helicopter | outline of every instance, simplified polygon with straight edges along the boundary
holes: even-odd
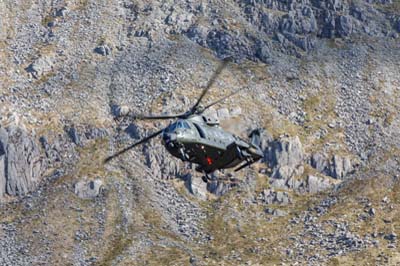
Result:
[[[213,117],[204,115],[204,111],[216,104],[221,102],[239,92],[242,88],[205,106],[200,105],[202,100],[214,83],[218,76],[226,66],[229,60],[223,60],[205,87],[194,105],[188,111],[178,114],[146,115],[138,114],[128,114],[131,118],[139,120],[164,120],[177,119],[166,127],[151,134],[108,157],[103,161],[105,163],[137,146],[146,142],[159,135],[162,135],[162,143],[170,154],[185,162],[189,162],[197,165],[196,170],[204,174],[202,178],[205,183],[213,179],[210,174],[217,170],[237,167],[234,171],[238,171],[254,163],[263,158],[263,153],[260,147],[260,129],[253,130],[249,135],[250,141],[247,142],[235,135],[226,131],[220,127],[218,119]]]

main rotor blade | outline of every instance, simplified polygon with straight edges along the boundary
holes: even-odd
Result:
[[[228,59],[224,59],[212,76],[210,80],[208,82],[206,86],[203,90],[200,96],[194,106],[192,107],[191,112],[194,112],[202,100],[203,98],[214,83],[215,82],[217,78],[230,60]]]
[[[228,95],[221,98],[216,101],[213,102],[206,106],[202,109],[202,112],[214,105],[221,102],[230,97],[236,94],[245,88],[243,87],[239,89],[237,89],[237,90],[233,92]]]
[[[148,115],[136,114],[130,116],[135,119],[145,120],[149,119],[147,120],[167,119],[178,118],[183,116],[185,114],[183,113],[179,114],[171,114],[161,115],[157,115],[151,116],[153,115]]]
[[[107,163],[114,158],[122,154],[139,145],[145,142],[146,142],[162,133],[164,129],[162,129],[154,133],[152,133],[152,134],[133,144],[123,149],[112,155],[108,157],[104,160],[104,163]]]

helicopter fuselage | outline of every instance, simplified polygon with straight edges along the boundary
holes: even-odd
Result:
[[[262,158],[263,154],[257,145],[249,144],[238,137],[222,129],[216,120],[202,115],[194,115],[184,119],[180,119],[171,124],[163,131],[162,135],[163,143],[169,153],[178,158],[198,165],[197,170],[202,172],[209,173],[219,169],[231,168],[240,164],[241,162],[252,163]]]
[[[256,129],[251,132],[249,142],[244,141],[240,138],[222,129],[216,119],[203,115],[204,111],[213,106],[236,94],[246,87],[240,88],[225,96],[204,106],[200,103],[215,82],[217,77],[227,65],[230,59],[226,58],[221,63],[209,80],[196,102],[189,110],[183,113],[173,114],[148,115],[128,113],[128,116],[134,119],[149,120],[161,120],[178,119],[165,128],[156,131],[136,142],[106,158],[103,163],[105,163],[137,146],[142,144],[161,134],[162,134],[163,143],[169,153],[178,158],[198,165],[197,170],[206,174],[203,177],[209,178],[208,174],[216,170],[234,167],[241,164],[235,171],[239,170],[254,163],[263,157],[263,153],[260,147],[260,130]]]

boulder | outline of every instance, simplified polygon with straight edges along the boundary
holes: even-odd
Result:
[[[304,157],[304,153],[302,145],[298,136],[293,137],[283,137],[275,141],[271,142],[269,146],[268,157],[268,163],[270,167],[283,166],[285,165],[293,167],[302,164],[303,159]]]
[[[302,174],[304,170],[302,166],[303,161],[304,157],[304,153],[302,145],[298,136],[293,137],[284,137],[269,143],[267,151],[265,153],[265,159],[270,168],[273,169],[272,177],[286,180],[293,176],[298,176]]]
[[[91,199],[97,197],[101,192],[103,188],[103,182],[99,179],[95,179],[97,180],[93,180],[87,181],[83,180],[78,182],[74,185],[74,193],[79,197],[83,199]]]
[[[337,179],[343,179],[346,177],[348,173],[352,172],[353,169],[352,164],[349,157],[342,157],[338,155],[334,155],[332,160],[331,171],[331,176]]]
[[[268,214],[279,217],[286,216],[287,214],[288,213],[284,211],[279,209],[266,208],[265,211],[266,214]]]
[[[274,178],[286,180],[290,179],[291,177],[298,176],[302,175],[304,171],[304,167],[300,165],[298,166],[294,166],[284,165],[274,169],[274,170],[272,173],[272,177]]]
[[[112,112],[115,117],[120,117],[128,115],[130,111],[130,108],[128,106],[124,105],[113,105],[111,109],[112,109]]]
[[[304,183],[302,179],[294,178],[296,177],[292,177],[286,181],[286,186],[291,189],[296,190],[294,191],[304,192]]]
[[[322,178],[317,176],[309,175],[307,178],[307,189],[309,193],[317,193],[323,191],[327,189],[332,185],[329,181],[328,179]]]
[[[278,189],[286,189],[287,187],[287,185],[286,180],[282,179],[272,179],[270,182],[271,187]]]
[[[292,201],[288,193],[287,192],[279,191],[275,191],[271,189],[265,189],[264,191],[259,194],[258,199],[267,204],[275,204],[286,205],[292,202]]]
[[[316,153],[311,156],[310,164],[314,168],[321,173],[325,175],[330,176],[337,179],[343,179],[350,173],[354,170],[353,165],[349,156],[333,155],[330,160],[326,155],[322,153]]]
[[[53,56],[49,55],[47,56],[43,56],[39,58],[28,66],[26,69],[26,71],[32,74],[34,78],[38,79],[43,75],[49,72],[53,69],[54,61],[54,60]]]
[[[145,146],[143,152],[146,157],[147,165],[151,170],[154,176],[163,179],[170,179],[182,176],[182,169],[183,163],[179,160],[170,158],[171,156],[165,149],[161,144]]]
[[[70,138],[75,145],[77,145],[81,146],[82,144],[80,136],[78,132],[77,128],[73,127],[71,127],[67,129],[67,133]]]
[[[16,125],[12,125],[7,128],[0,128],[0,197],[5,193],[14,196],[21,196],[35,189],[39,182],[44,169],[44,162],[37,144],[32,136],[28,135],[25,129],[16,126]]]
[[[232,184],[226,183],[217,179],[216,179],[207,183],[207,191],[217,196],[221,196],[228,192],[232,186]]]
[[[187,13],[184,11],[179,9],[175,9],[166,17],[165,22],[166,25],[170,26],[171,30],[170,29],[169,33],[180,33],[188,30],[192,23],[193,14],[191,13]]]
[[[192,25],[188,30],[186,33],[187,37],[191,40],[203,46],[206,45],[206,41],[205,41],[207,37],[208,31],[207,27],[200,25]]]
[[[340,16],[336,18],[336,32],[339,37],[345,37],[349,36],[352,32],[353,27],[353,23],[352,20],[350,16]]]
[[[111,50],[112,50],[108,45],[105,44],[97,46],[94,50],[94,52],[103,56],[107,56],[111,54]]]
[[[334,37],[336,24],[334,16],[331,11],[327,10],[324,10],[323,13],[323,21],[321,29],[321,34],[320,32],[321,37],[327,38],[331,38]]]
[[[311,163],[310,161],[311,166],[321,173],[328,175],[329,175],[330,169],[329,161],[325,154],[317,153],[316,153],[311,156]]]
[[[191,194],[202,200],[206,200],[207,198],[207,185],[201,178],[197,178],[190,174],[189,174],[184,177],[185,182],[185,186]]]

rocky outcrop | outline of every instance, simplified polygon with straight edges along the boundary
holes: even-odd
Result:
[[[276,191],[272,189],[265,189],[259,194],[257,199],[266,204],[275,204],[286,205],[292,202],[292,200],[288,193],[286,192],[280,191]]]
[[[349,156],[341,156],[336,154],[329,158],[326,154],[320,153],[316,153],[311,156],[311,160],[310,162],[311,166],[321,173],[325,175],[330,176],[337,179],[345,179],[348,175],[354,171],[354,167],[352,162]]]
[[[308,192],[314,194],[312,193],[317,193],[325,190],[329,188],[333,185],[329,180],[328,178],[324,178],[316,176],[310,175],[307,178],[307,185],[306,187]]]
[[[93,180],[87,181],[83,180],[78,182],[74,185],[74,193],[79,197],[83,199],[91,199],[96,197],[102,192],[103,188],[103,182],[99,179],[95,179],[97,180]]]
[[[232,187],[236,186],[236,184],[234,183],[230,183],[215,179],[216,180],[212,180],[207,183],[207,191],[217,196],[221,196],[228,192]]]
[[[39,149],[33,137],[28,134],[25,129],[15,126],[17,125],[12,125],[7,128],[0,128],[0,197],[5,193],[12,196],[21,196],[35,189],[39,182],[45,166]]]
[[[287,180],[293,176],[298,176],[302,174],[304,170],[303,166],[304,152],[302,145],[298,136],[293,137],[283,137],[277,140],[270,142],[266,152],[265,153],[265,159],[267,163],[272,170],[272,178]]]
[[[26,71],[31,74],[34,78],[38,79],[52,70],[54,65],[54,60],[55,62],[54,56],[49,55],[45,55],[47,56],[40,57],[26,68]]]
[[[80,146],[85,146],[89,141],[99,139],[106,137],[109,134],[106,128],[99,128],[89,125],[82,125],[78,127],[79,126],[70,125],[72,126],[66,126],[64,129],[67,134],[69,138],[75,145]]]
[[[207,185],[201,178],[197,178],[194,176],[190,174],[189,174],[184,177],[185,182],[185,186],[188,190],[189,192],[195,196],[200,199],[205,200],[207,199]]]
[[[184,173],[184,169],[182,168],[183,164],[180,160],[176,159],[172,159],[170,153],[169,155],[162,145],[148,145],[150,146],[145,146],[144,150],[144,154],[146,157],[147,165],[151,170],[154,176],[158,178],[165,179],[171,179],[182,176]]]

